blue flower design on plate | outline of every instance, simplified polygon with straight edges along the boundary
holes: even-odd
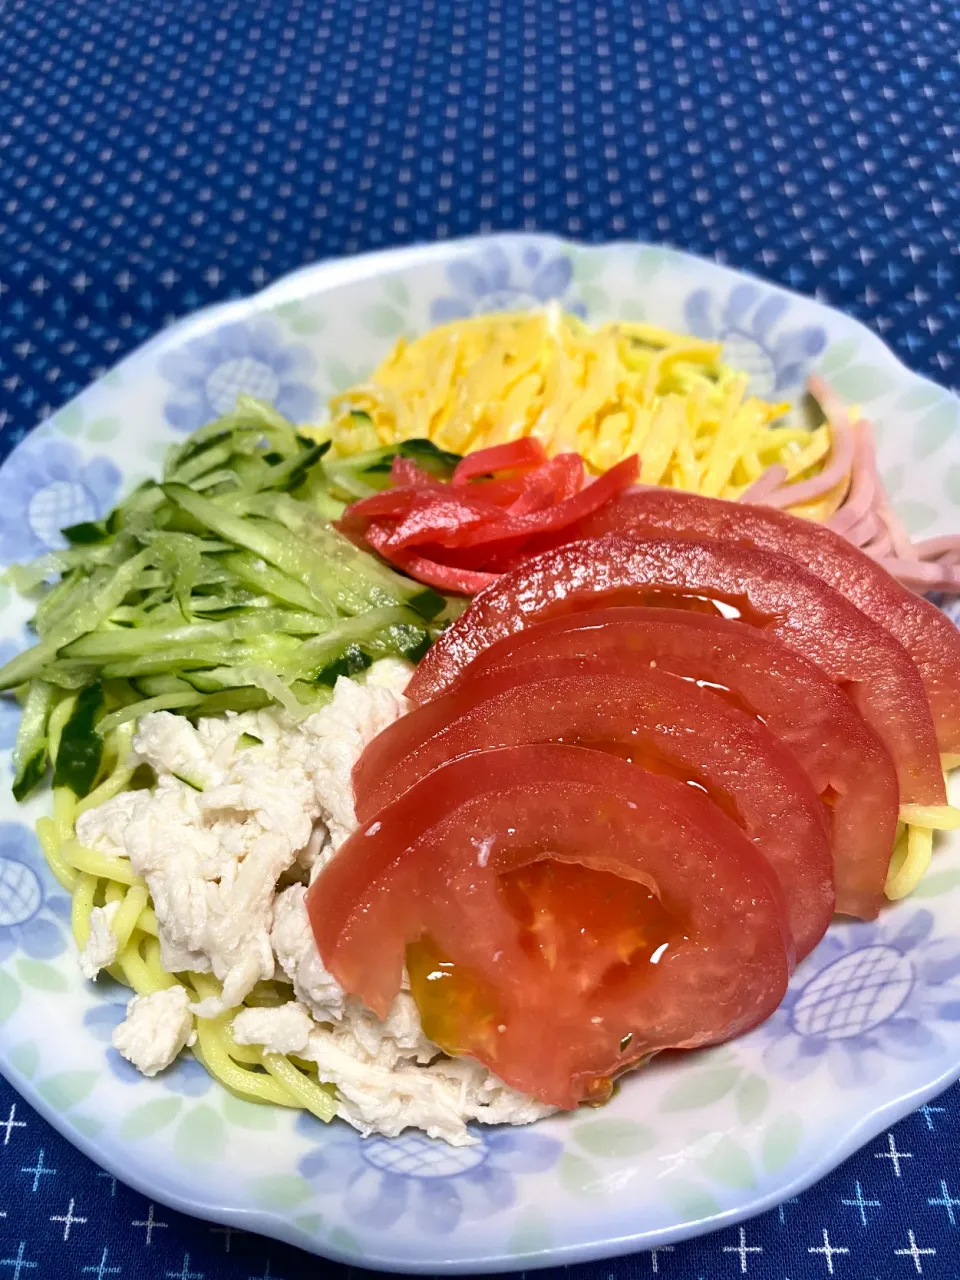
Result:
[[[364,1138],[347,1127],[321,1135],[317,1148],[299,1161],[299,1170],[320,1192],[343,1193],[345,1211],[355,1222],[375,1229],[388,1229],[408,1214],[420,1230],[433,1234],[450,1234],[465,1220],[488,1217],[512,1206],[517,1198],[516,1175],[540,1172],[553,1166],[562,1152],[562,1142],[535,1130],[502,1126],[472,1130],[479,1141],[473,1146],[453,1147],[415,1131],[407,1131],[396,1138]],[[319,1134],[317,1122],[303,1116],[297,1126],[315,1138]]]
[[[120,480],[120,471],[107,457],[97,456],[86,461],[73,444],[56,438],[32,438],[16,449],[4,463],[0,478],[0,562],[7,564],[32,558],[67,545],[60,530],[73,524],[97,519],[113,506]]]
[[[63,923],[70,917],[70,900],[66,895],[57,892],[32,830],[21,823],[0,823],[0,963],[18,948],[33,959],[49,959],[63,953],[66,943]]]
[[[731,365],[750,374],[750,392],[760,397],[770,398],[802,383],[813,361],[826,346],[826,333],[820,326],[804,326],[783,330],[780,325],[790,306],[788,298],[775,294],[769,294],[753,284],[743,283],[734,286],[723,305],[708,289],[700,288],[689,295],[683,307],[687,330],[701,338],[723,340],[725,360]]]
[[[134,993],[115,984],[109,984],[105,998],[87,1010],[83,1018],[84,1025],[94,1038],[107,1044],[105,1056],[110,1073],[122,1083],[130,1085],[143,1084],[147,1079],[110,1044],[113,1030],[125,1018],[127,1005]],[[193,1097],[200,1096],[207,1092],[212,1083],[210,1075],[192,1055],[183,1052],[171,1066],[153,1078],[171,1092]]]
[[[175,388],[164,409],[166,419],[176,431],[190,432],[234,409],[238,394],[245,393],[272,403],[278,411],[296,424],[307,421],[319,402],[317,392],[309,380],[315,368],[315,359],[305,345],[286,342],[278,324],[264,318],[224,325],[210,334],[185,344],[177,351],[162,357],[159,371]]]
[[[536,245],[526,246],[513,263],[501,246],[492,243],[473,255],[458,258],[447,265],[445,272],[452,294],[434,300],[431,306],[431,317],[434,323],[443,323],[486,312],[532,309],[554,299],[561,301],[565,309],[581,316],[585,315],[585,308],[576,298],[568,296],[573,274],[571,258],[562,253],[546,254]]]
[[[960,938],[931,939],[934,916],[922,909],[901,922],[858,924],[830,933],[798,970],[778,1011],[765,1023],[761,1034],[772,1039],[762,1055],[768,1069],[790,1080],[800,1080],[825,1064],[840,1087],[858,1087],[879,1077],[888,1059],[915,1060],[930,1056],[940,1046],[934,1023],[960,1021],[960,988],[952,983],[960,974]]]

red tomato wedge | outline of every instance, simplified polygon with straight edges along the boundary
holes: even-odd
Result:
[[[899,642],[837,592],[787,558],[748,547],[674,537],[626,538],[610,535],[567,545],[527,561],[482,591],[425,656],[411,680],[407,695],[422,703],[450,686],[480,652],[500,639],[544,618],[550,609],[569,608],[600,593],[629,591],[656,592],[658,604],[669,603],[671,595],[708,597],[738,607],[743,620],[762,629],[812,661],[848,692],[860,712],[886,745],[896,765],[902,803],[937,805],[947,803],[936,739],[925,691],[915,666]]]
[[[783,887],[798,959],[804,957],[823,936],[834,912],[833,862],[825,814],[814,786],[794,755],[758,720],[712,693],[673,675],[645,668],[628,676],[563,672],[564,662],[495,670],[412,712],[385,730],[366,748],[353,773],[358,821],[365,821],[439,766],[472,752],[531,743],[562,742],[605,751],[701,787],[742,829],[772,865]]]
[[[494,673],[518,668],[546,673],[556,662],[579,665],[582,670],[629,675],[651,666],[728,693],[735,702],[760,718],[795,755],[826,804],[830,820],[838,912],[873,919],[884,901],[883,890],[896,831],[899,791],[894,764],[885,746],[845,695],[818,667],[769,635],[736,621],[682,610],[622,607],[585,609],[526,628],[484,650],[451,688],[456,693]]]
[[[481,753],[451,763],[429,775],[353,835],[326,866],[308,892],[307,904],[322,961],[343,987],[383,1017],[399,990],[405,962],[427,1034],[449,1053],[475,1057],[515,1088],[563,1108],[607,1094],[614,1076],[656,1051],[717,1043],[746,1031],[772,1013],[783,996],[792,965],[782,894],[771,868],[738,828],[697,790],[608,755],[569,746],[538,745]]]
[[[850,600],[866,615],[884,627],[903,645],[917,666],[926,689],[941,751],[960,752],[960,630],[940,610],[896,581],[879,564],[829,528],[773,508],[736,503],[665,489],[652,488],[629,491],[588,517],[569,534],[575,538],[597,536],[609,532],[627,535],[669,533],[696,538],[715,538],[788,556]]]

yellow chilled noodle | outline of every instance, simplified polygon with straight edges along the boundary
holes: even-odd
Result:
[[[942,806],[901,805],[900,810],[900,824],[885,886],[887,899],[898,900],[907,896],[915,890],[925,874],[932,860],[934,832],[960,830],[960,807],[949,804]],[[941,760],[945,783],[949,784],[948,773],[960,764],[956,756],[942,755]]]
[[[117,939],[117,957],[107,972],[139,995],[147,995],[181,982],[195,999],[219,995],[220,985],[210,974],[185,973],[175,977],[162,968],[157,923],[146,885],[125,860],[83,847],[76,839],[74,823],[79,813],[107,800],[129,786],[134,775],[127,763],[134,726],[125,724],[109,732],[105,742],[103,778],[89,796],[78,803],[69,788],[54,790],[54,816],[38,819],[38,838],[55,877],[72,894],[71,925],[78,948],[84,948],[90,936],[90,918],[93,908],[110,902],[118,904],[109,926]],[[208,1072],[234,1093],[247,1100],[307,1110],[326,1122],[336,1113],[332,1089],[318,1081],[315,1064],[261,1051],[259,1047],[236,1044],[229,1030],[233,1012],[214,1019],[196,1019],[197,1042],[192,1051]],[[291,997],[281,984],[260,982],[246,1003],[252,1005],[280,1005]],[[51,740],[53,760],[69,713],[60,711],[69,699],[57,707],[51,719]]]

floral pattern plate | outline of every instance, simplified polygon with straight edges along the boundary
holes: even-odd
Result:
[[[716,1051],[664,1058],[628,1081],[606,1107],[550,1119],[528,1129],[478,1129],[476,1145],[454,1150],[412,1132],[396,1140],[364,1140],[338,1121],[329,1126],[236,1100],[187,1059],[154,1081],[140,1078],[109,1048],[110,1030],[122,1016],[126,993],[108,982],[83,982],[69,931],[68,902],[46,871],[30,826],[44,800],[18,809],[4,786],[0,807],[0,1067],[17,1088],[81,1149],[153,1199],[211,1219],[275,1236],[336,1259],[395,1270],[468,1272],[527,1268],[649,1248],[742,1219],[794,1194],[960,1074],[960,841],[945,842],[919,891],[871,924],[837,924],[795,975],[787,1000],[766,1026]],[[837,312],[752,278],[663,248],[626,244],[587,248],[544,237],[508,236],[402,250],[306,268],[250,299],[207,310],[158,336],[37,429],[0,468],[0,561],[6,563],[59,545],[59,528],[101,514],[119,495],[158,469],[168,444],[222,411],[242,389],[267,398],[296,420],[316,418],[330,394],[369,372],[399,335],[483,310],[536,306],[552,299],[591,319],[634,317],[724,340],[730,360],[751,371],[757,391],[794,397],[809,369],[818,366],[845,398],[863,404],[877,425],[882,472],[899,511],[914,532],[947,532],[960,524],[960,400],[906,370],[871,332]],[[27,605],[6,596],[0,616],[0,658],[26,645]],[[0,765],[8,780],[16,711],[1,702]]]

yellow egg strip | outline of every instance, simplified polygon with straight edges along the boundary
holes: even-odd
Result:
[[[830,429],[777,425],[790,406],[746,396],[747,378],[722,363],[722,345],[637,322],[613,322],[594,328],[550,304],[541,311],[486,315],[455,321],[413,339],[401,338],[370,379],[333,397],[328,421],[316,434],[332,438],[334,455],[344,457],[415,436],[429,438],[441,447],[461,453],[534,434],[550,454],[576,449],[594,474],[606,470],[631,452],[642,452],[644,481],[735,498],[773,462],[781,462],[793,478],[819,466],[830,449]]]

